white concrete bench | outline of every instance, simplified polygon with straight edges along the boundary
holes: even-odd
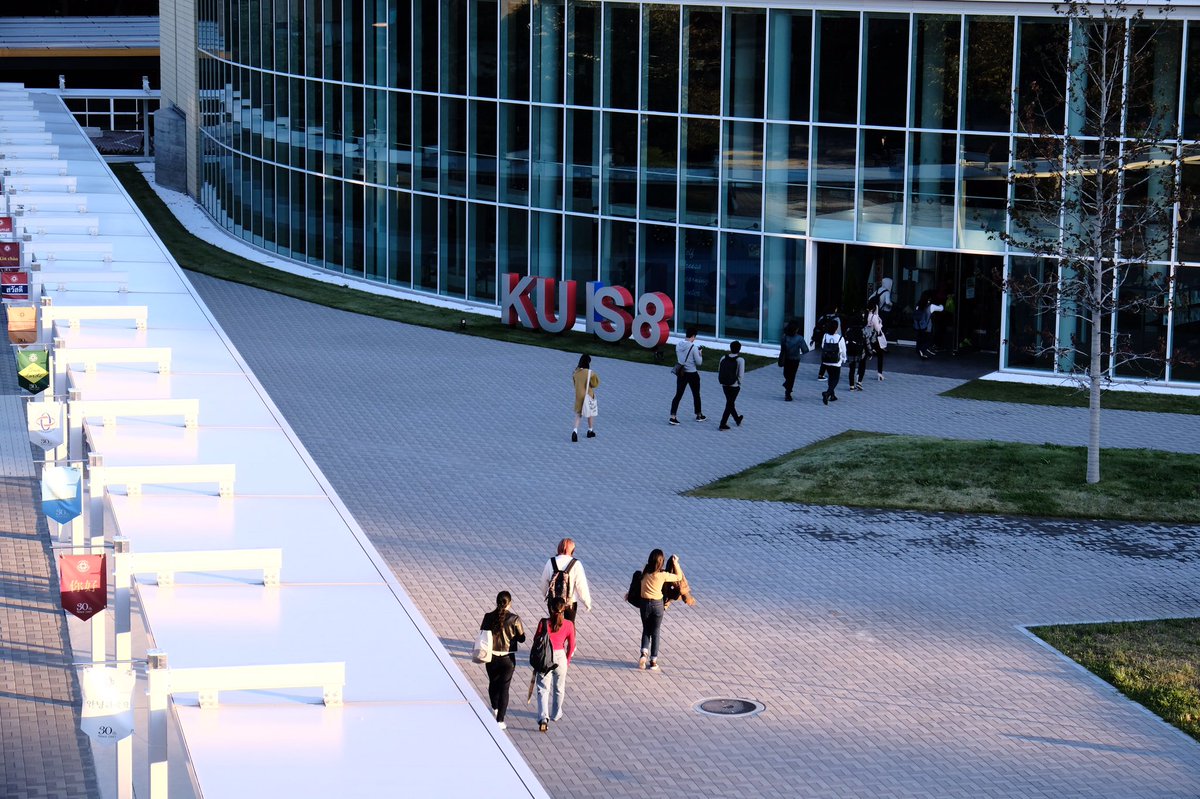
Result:
[[[109,486],[124,485],[129,496],[141,496],[143,485],[217,484],[220,497],[232,496],[236,474],[236,466],[232,464],[184,464],[182,465],[124,466],[117,467],[91,466],[89,470],[90,478],[88,491],[94,496],[101,495]]]
[[[42,132],[46,130],[45,121],[40,119],[14,119],[12,120],[0,120],[0,132],[6,133],[27,132]]]
[[[9,96],[7,93],[0,95],[0,111],[12,109],[34,109],[33,101],[26,96]]]
[[[74,194],[77,190],[78,177],[74,176],[26,175],[11,175],[4,177],[3,182],[5,189],[9,194],[51,191],[62,191]]]
[[[116,348],[56,347],[53,352],[57,367],[83,364],[86,372],[94,373],[98,364],[122,364],[155,363],[160,374],[169,373],[170,369],[172,350],[165,347],[126,347]]]
[[[49,144],[42,145],[34,144],[6,144],[0,146],[0,159],[41,158],[58,159],[60,152],[59,145]]]
[[[67,160],[41,159],[11,159],[4,162],[3,174],[20,176],[26,174],[57,175],[66,175],[70,165]]]
[[[111,262],[113,257],[113,246],[111,242],[70,242],[43,240],[30,243],[28,248],[33,254],[33,261],[40,262],[54,261],[59,259],[81,261],[94,260],[98,261]]]
[[[31,278],[35,288],[40,287],[43,292],[51,290],[61,292],[70,290],[76,286],[116,285],[119,291],[124,292],[128,290],[129,272],[105,271],[63,271],[31,270]]]
[[[41,322],[44,334],[55,322],[66,321],[72,330],[78,329],[82,320],[133,320],[138,330],[146,330],[148,314],[148,306],[60,306],[50,305],[41,307]]]
[[[22,217],[17,220],[17,226],[20,232],[28,236],[52,234],[63,234],[98,235],[100,218],[96,216],[57,216],[37,214]]]
[[[201,402],[197,399],[118,399],[114,400],[71,400],[67,408],[72,420],[100,417],[105,428],[116,426],[118,417],[182,417],[186,428],[194,428],[198,426],[198,416]]]
[[[31,214],[47,211],[52,211],[60,213],[64,211],[74,211],[82,214],[87,212],[89,198],[85,195],[64,194],[29,194],[13,195],[10,199],[10,207],[15,211]]]
[[[52,141],[52,134],[47,131],[28,131],[6,132],[0,131],[0,145],[50,145]]]

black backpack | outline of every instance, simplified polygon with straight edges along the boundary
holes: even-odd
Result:
[[[842,339],[839,337],[832,341],[824,340],[821,350],[822,354],[822,363],[829,364],[839,364],[841,357],[839,343]]]
[[[547,601],[556,598],[562,598],[569,606],[571,603],[569,595],[570,584],[569,573],[576,563],[578,559],[572,558],[564,570],[560,570],[557,565],[557,557],[549,559],[553,570],[547,589],[546,596]]]
[[[529,659],[530,665],[537,674],[544,674],[556,669],[558,664],[554,662],[553,651],[548,635],[548,619],[542,619],[539,623],[530,650]]]
[[[719,383],[724,386],[732,386],[736,384],[738,379],[738,357],[733,355],[726,355],[722,359],[719,365],[718,376]]]

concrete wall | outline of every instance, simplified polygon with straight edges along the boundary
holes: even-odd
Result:
[[[160,0],[160,45],[162,65],[162,98],[161,109],[156,115],[156,126],[163,125],[167,128],[182,127],[182,152],[175,152],[168,158],[156,157],[156,171],[159,182],[197,197],[199,186],[198,123],[199,115],[196,68],[196,0]],[[167,131],[162,127],[156,127],[157,136],[162,137]],[[168,133],[174,142],[179,135]],[[158,169],[165,169],[167,173],[159,173]],[[166,111],[173,111],[174,115],[167,115]],[[162,148],[157,138],[156,147]]]

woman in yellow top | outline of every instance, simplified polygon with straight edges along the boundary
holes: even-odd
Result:
[[[646,564],[642,571],[641,588],[641,611],[642,627],[641,654],[638,664],[638,669],[646,669],[648,658],[650,670],[659,671],[657,660],[660,641],[660,631],[664,611],[663,584],[669,582],[679,582],[680,576],[663,570],[664,554],[661,549],[654,549],[650,554]]]
[[[578,441],[578,429],[581,416],[587,419],[588,429],[586,438],[595,438],[594,422],[596,414],[595,397],[595,390],[600,383],[598,375],[590,369],[591,358],[589,354],[582,354],[572,376],[575,394],[574,405],[574,425],[571,439],[573,443]],[[585,396],[591,399],[590,407],[585,408]]]

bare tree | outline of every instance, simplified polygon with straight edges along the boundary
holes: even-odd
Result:
[[[1124,333],[1118,321],[1152,314],[1166,320],[1171,293],[1173,247],[1179,227],[1182,152],[1178,132],[1179,66],[1182,58],[1180,29],[1161,16],[1149,20],[1142,8],[1133,9],[1123,0],[1070,0],[1053,8],[1066,21],[1048,28],[1037,54],[1038,68],[1023,68],[1017,94],[1018,134],[1009,176],[1008,228],[989,232],[1009,245],[1014,254],[1002,286],[1012,300],[1034,311],[1022,329],[1010,329],[1008,345],[1056,362],[1058,369],[1089,391],[1090,422],[1086,482],[1099,482],[1101,390],[1117,370],[1152,373],[1166,362],[1166,339],[1150,341]],[[1023,60],[1035,55],[1032,47],[1023,47]]]

